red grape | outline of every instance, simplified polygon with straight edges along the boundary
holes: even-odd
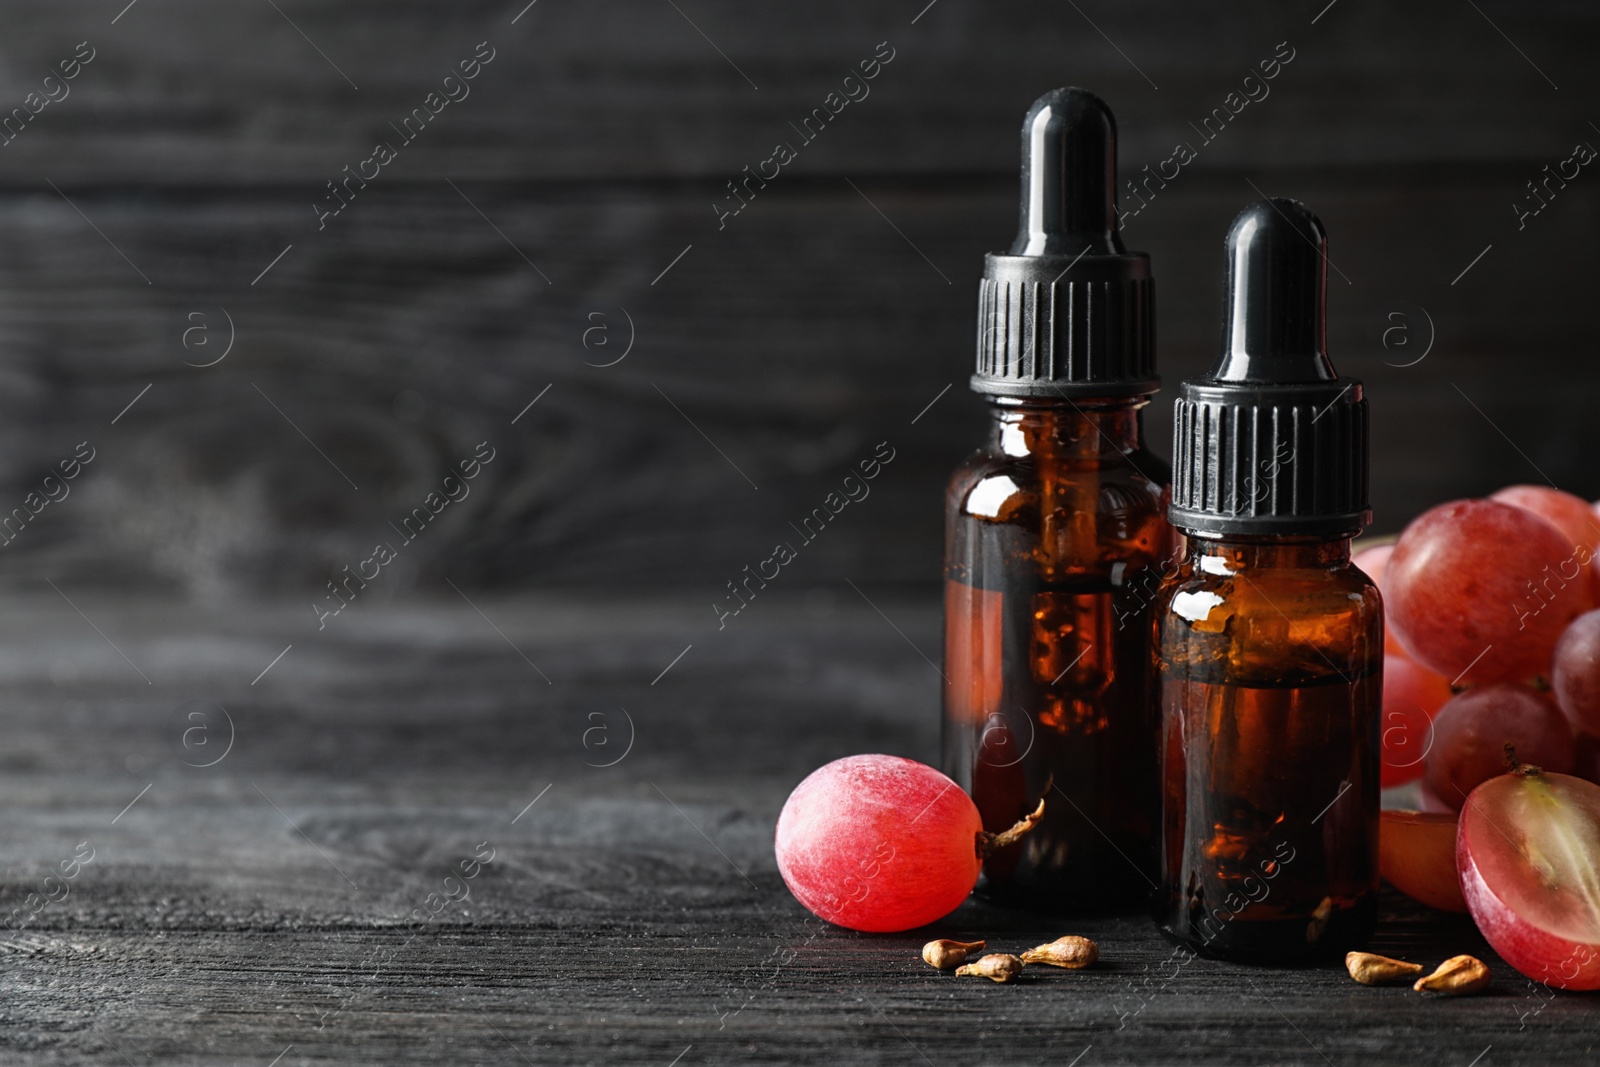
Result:
[[[1600,543],[1600,518],[1582,497],[1547,486],[1531,485],[1512,485],[1493,493],[1491,499],[1523,508],[1538,514],[1560,530],[1566,538],[1577,563],[1586,565],[1596,589],[1596,597],[1600,601],[1600,561],[1595,558],[1595,549]]]
[[[1514,745],[1518,760],[1567,774],[1573,767],[1574,738],[1563,714],[1547,696],[1523,684],[1503,683],[1465,691],[1451,699],[1433,719],[1434,743],[1426,758],[1426,785],[1441,800],[1459,810],[1466,797],[1481,783],[1506,771],[1505,744]]]
[[[1481,933],[1504,960],[1528,978],[1562,990],[1600,989],[1600,812],[1600,786],[1560,773],[1517,773],[1500,775],[1480,785],[1468,798],[1459,823],[1456,850],[1457,866],[1466,903]]]
[[[1458,818],[1456,812],[1434,813],[1405,810],[1383,810],[1380,815],[1380,872],[1385,881],[1415,900],[1442,911],[1467,912],[1456,868],[1456,842]]]
[[[1551,680],[1552,690],[1559,705],[1566,714],[1575,732],[1600,736],[1600,610],[1589,612],[1575,620],[1561,636],[1554,653]]]
[[[1381,590],[1384,584],[1383,575],[1394,549],[1394,544],[1383,544],[1366,548],[1354,554],[1351,563],[1368,576]]]
[[[1600,784],[1600,738],[1585,734],[1580,734],[1576,736],[1573,775],[1595,783]]]
[[[1384,577],[1389,559],[1394,550],[1394,544],[1383,544],[1364,549],[1352,556],[1352,564],[1370,578],[1379,588],[1380,592],[1386,595]],[[1392,656],[1409,656],[1396,635],[1393,627],[1385,625],[1385,654]]]
[[[1386,618],[1413,659],[1455,684],[1523,680],[1546,673],[1558,637],[1572,619],[1592,607],[1595,589],[1587,567],[1579,564],[1565,536],[1552,524],[1529,510],[1493,501],[1467,500],[1436,506],[1414,520],[1400,538],[1386,568]]]
[[[1600,519],[1588,503],[1578,496],[1548,486],[1530,485],[1512,485],[1495,492],[1489,499],[1528,510],[1543,517],[1562,532],[1568,543],[1569,551],[1580,546],[1588,550],[1588,555],[1592,557],[1595,546],[1600,543]]]
[[[1386,655],[1383,679],[1382,744],[1381,787],[1390,788],[1420,777],[1423,772],[1424,760],[1433,742],[1432,717],[1453,696],[1448,682],[1408,659]]]
[[[912,760],[886,755],[860,755],[837,760],[817,769],[794,789],[780,815],[775,836],[779,871],[795,897],[820,918],[853,929],[872,932],[902,931],[930,923],[958,908],[976,884],[982,859],[978,848],[981,820],[974,802],[954,781],[932,768]]]

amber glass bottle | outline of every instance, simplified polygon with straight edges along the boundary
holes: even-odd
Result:
[[[1184,383],[1176,407],[1172,522],[1188,536],[1183,560],[1156,600],[1156,641],[1161,703],[1164,846],[1157,920],[1166,933],[1206,955],[1247,962],[1284,962],[1347,951],[1369,935],[1376,916],[1380,706],[1383,645],[1381,598],[1374,584],[1350,563],[1350,541],[1367,523],[1367,410],[1359,381],[1338,378],[1324,350],[1325,237],[1319,220],[1299,203],[1275,198],[1241,213],[1229,234],[1230,298],[1223,357],[1209,378]]]
[[[1062,89],[1040,98],[1024,120],[1023,224],[1009,254],[988,256],[981,292],[978,367],[971,386],[991,402],[991,439],[955,472],[947,493],[943,769],[972,794],[988,830],[1004,830],[1046,796],[1045,820],[1027,839],[987,860],[978,890],[999,900],[1055,909],[1138,901],[1153,886],[1158,802],[1155,688],[1149,646],[1151,607],[1172,536],[1165,516],[1168,469],[1141,441],[1141,413],[1154,389],[1153,298],[1147,256],[1125,252],[1115,228],[1115,121],[1102,101],[1082,89]]]

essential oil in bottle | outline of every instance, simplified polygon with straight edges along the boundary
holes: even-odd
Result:
[[[1366,939],[1375,922],[1378,884],[1379,744],[1383,642],[1381,599],[1373,582],[1350,563],[1350,541],[1368,524],[1368,410],[1359,380],[1337,377],[1325,349],[1326,236],[1318,218],[1297,201],[1275,198],[1252,205],[1236,218],[1227,239],[1229,290],[1221,357],[1208,378],[1183,382],[1176,405],[1171,521],[1187,538],[1182,563],[1163,584],[1156,602],[1156,652],[1160,682],[1164,841],[1157,921],[1166,934],[1204,955],[1245,962],[1284,962],[1342,953]]]
[[[1124,250],[1115,209],[1116,121],[1102,100],[1083,89],[1066,88],[1041,96],[1023,120],[1021,225],[1009,253],[988,255],[980,291],[977,367],[970,386],[990,403],[990,439],[955,472],[947,491],[943,769],[973,796],[988,831],[1007,829],[1048,794],[1044,820],[1026,839],[986,860],[978,892],[1005,902],[1055,909],[1137,902],[1154,886],[1158,809],[1156,702],[1149,643],[1151,608],[1172,537],[1165,517],[1169,469],[1141,441],[1141,413],[1155,389],[1153,288],[1147,255]]]

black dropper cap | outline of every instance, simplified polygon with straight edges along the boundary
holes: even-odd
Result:
[[[980,294],[976,371],[970,382],[974,392],[1015,397],[1089,397],[1146,394],[1155,391],[1153,282],[1146,253],[1127,253],[1119,236],[1116,208],[1116,123],[1111,111],[1097,95],[1077,87],[1049,91],[1034,103],[1023,121],[1021,218],[1017,238],[1007,254],[987,254]]]
[[[1227,239],[1229,285],[1220,358],[1208,377],[1183,382],[1174,412],[1174,468],[1169,518],[1175,526],[1202,537],[1234,534],[1353,537],[1371,521],[1368,499],[1368,408],[1359,380],[1338,377],[1325,352],[1326,234],[1318,217],[1297,200],[1274,198],[1251,205],[1234,220]]]

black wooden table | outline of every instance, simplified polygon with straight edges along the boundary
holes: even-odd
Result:
[[[1600,1000],[1533,989],[1489,952],[1469,922],[1388,897],[1375,949],[1428,963],[1465,951],[1489,960],[1496,978],[1487,996],[1457,1000],[1355,985],[1339,969],[1253,969],[1198,960],[1180,966],[1141,914],[1060,920],[969,905],[935,929],[873,937],[809,923],[776,874],[771,842],[774,820],[792,784],[826,759],[871,750],[933,759],[937,736],[937,602],[866,585],[838,593],[770,591],[721,631],[697,598],[463,600],[358,602],[320,630],[303,604],[210,608],[90,597],[12,602],[0,617],[3,902],[15,929],[0,940],[5,1063],[531,1063],[678,1064],[796,1062],[934,1064],[1054,1063],[1473,1064],[1595,1062]],[[1091,971],[1033,974],[1010,987],[935,974],[917,956],[928,935],[986,936],[996,948],[1019,949],[1070,931],[1097,939],[1104,963]]]

